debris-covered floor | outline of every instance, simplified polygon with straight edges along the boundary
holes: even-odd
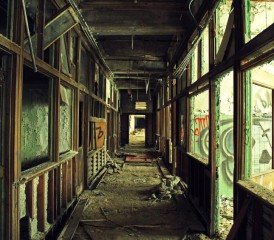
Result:
[[[162,167],[161,160],[155,156],[150,156],[151,161],[138,163],[138,161],[132,162],[125,162],[123,158],[112,159],[116,164],[110,163],[109,172],[104,177],[97,188],[93,190],[86,190],[81,196],[82,199],[86,198],[87,202],[82,215],[80,222],[73,239],[92,239],[98,240],[105,239],[109,240],[114,239],[120,240],[127,239],[146,239],[150,240],[155,239],[159,240],[164,239],[200,239],[198,238],[191,238],[198,232],[200,233],[205,231],[204,227],[186,199],[180,186],[178,178],[174,178],[168,174],[167,170]],[[143,156],[145,151],[139,149]],[[130,156],[139,155],[137,153]],[[167,175],[164,178],[163,174]]]

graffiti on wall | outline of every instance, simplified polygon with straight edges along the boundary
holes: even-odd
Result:
[[[96,149],[99,149],[103,147],[104,145],[105,136],[106,128],[106,122],[95,122],[95,137]]]

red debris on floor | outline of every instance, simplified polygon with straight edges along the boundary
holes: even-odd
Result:
[[[126,160],[124,161],[128,162],[141,163],[150,163],[152,162],[152,158],[144,154],[143,155],[139,155],[133,156],[132,155],[126,156]]]

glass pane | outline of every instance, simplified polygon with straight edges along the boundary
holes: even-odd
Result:
[[[256,36],[264,30],[269,26],[274,23],[274,2],[272,1],[267,0],[263,1],[247,0],[245,2],[246,23],[245,30],[246,28],[245,41],[247,42]]]
[[[230,0],[221,0],[221,1],[216,11],[216,49],[216,53],[217,53],[219,49],[224,35],[228,20],[231,9],[232,1]]]
[[[45,26],[44,31],[44,49],[46,48],[59,38],[59,37],[67,32],[70,28],[74,26],[77,22],[73,17],[70,12],[69,9],[67,9],[65,10],[57,16]]]
[[[60,138],[59,153],[61,154],[66,152],[72,149],[72,134],[73,126],[72,122],[73,116],[73,93],[72,89],[65,87],[61,85],[60,88]]]
[[[24,68],[23,85],[22,107],[21,132],[21,152],[22,170],[35,166],[41,163],[49,160],[49,151],[50,121],[49,123],[50,115],[50,98],[51,94],[50,83],[50,79],[43,75],[39,73],[34,73],[32,69],[26,67]]]
[[[252,107],[253,121],[252,129],[253,133],[252,134],[253,138],[252,157],[252,174],[261,172],[272,169],[272,90],[270,89],[253,84],[252,87]],[[252,70],[251,75],[252,77]]]
[[[273,88],[268,86],[274,81],[274,75],[273,66],[274,62],[273,60],[247,71],[246,75],[251,87],[249,92],[246,93],[250,96],[250,106],[246,105],[250,110],[248,117],[251,119],[250,129],[252,130],[248,134],[251,140],[246,142],[248,143],[246,150],[250,157],[246,159],[247,170],[246,177],[250,177],[253,181],[273,191],[272,181],[273,177],[271,170],[273,169],[272,145],[273,117]]]
[[[203,92],[195,96],[191,97],[191,107],[190,111],[191,117],[190,123],[191,127],[190,137],[191,141],[191,152],[198,156],[208,159],[209,135],[208,129],[209,123],[209,91],[207,90]]]
[[[206,74],[209,70],[209,28],[208,25],[204,31],[203,36],[201,42],[201,49],[202,47],[201,54],[201,59],[202,57],[201,64],[201,74],[202,76]]]

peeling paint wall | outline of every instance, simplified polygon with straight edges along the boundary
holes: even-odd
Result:
[[[61,93],[60,114],[60,139],[59,152],[62,153],[66,152],[70,150],[71,150],[72,140],[72,113],[73,94],[72,90],[63,86],[61,86]]]
[[[49,152],[49,117],[50,111],[49,96],[49,81],[44,79],[40,81],[40,77],[45,77],[41,74],[31,75],[32,76],[26,75],[24,77],[23,89],[22,108],[22,120],[21,143],[21,150],[22,168],[23,170],[44,161],[48,158]]]

